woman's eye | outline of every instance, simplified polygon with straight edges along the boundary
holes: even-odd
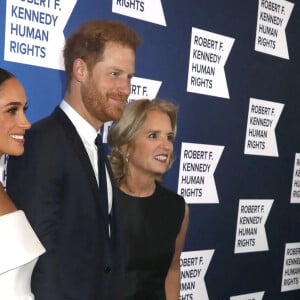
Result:
[[[150,137],[148,138],[155,139],[157,135],[155,134],[157,133],[151,133],[147,136]]]
[[[8,113],[13,114],[13,115],[16,114],[17,110],[17,108],[13,107],[14,108],[10,108],[8,111]]]
[[[168,141],[173,142],[174,140],[174,135],[168,135],[167,139],[168,137]]]

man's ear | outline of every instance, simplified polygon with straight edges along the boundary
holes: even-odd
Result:
[[[84,60],[80,58],[76,58],[73,64],[73,75],[75,79],[79,82],[82,82],[85,78],[88,72],[87,67],[87,66]]]

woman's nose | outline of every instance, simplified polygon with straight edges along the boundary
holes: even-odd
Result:
[[[26,130],[29,129],[30,129],[31,125],[26,116],[25,117],[25,113],[21,118],[19,126]]]

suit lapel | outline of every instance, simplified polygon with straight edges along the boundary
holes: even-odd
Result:
[[[90,160],[83,143],[75,127],[63,111],[57,106],[53,113],[53,117],[60,123],[65,136],[68,140],[78,157],[78,159],[82,166],[86,175],[87,180],[89,181],[96,199],[97,197],[98,189],[98,185],[96,180],[94,171],[92,166]]]
[[[95,198],[100,210],[99,196],[99,192],[98,185],[96,180],[94,171],[87,153],[83,143],[80,137],[77,132],[76,128],[63,111],[57,106],[52,115],[61,125],[63,131],[66,137],[69,141],[72,147],[76,153],[86,175],[86,177],[89,181]],[[106,164],[110,178],[112,186],[112,213],[114,216],[112,219],[112,232],[116,232],[116,228],[119,226],[115,223],[118,222],[120,213],[118,209],[117,196],[118,192],[111,167],[108,159],[106,156]]]

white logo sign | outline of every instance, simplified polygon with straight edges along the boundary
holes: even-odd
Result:
[[[196,251],[182,252],[180,260],[181,277],[180,280],[181,284],[180,295],[180,299],[206,300],[210,299],[209,298],[207,292],[206,286],[204,280],[207,270],[215,250],[204,250],[200,251]]]
[[[242,295],[234,296],[230,297],[230,300],[262,300],[262,299],[264,295],[264,291],[260,292],[254,293],[251,293]]]
[[[281,290],[282,292],[300,289],[300,244],[299,242],[297,243],[287,243],[285,249],[285,254],[283,266],[282,283]]]
[[[275,129],[280,116],[284,106],[284,104],[267,101],[253,98],[250,98],[248,116],[244,153],[246,154],[268,156],[278,156],[277,141],[276,143]]]
[[[255,50],[264,53],[287,59],[289,59],[289,55],[285,31],[287,24],[294,6],[294,4],[290,2],[282,0],[259,0],[258,7],[258,12],[256,33]]]
[[[296,153],[295,156],[294,166],[294,170],[292,184],[291,197],[290,202],[293,203],[300,203],[300,153]]]
[[[148,99],[152,99],[156,97],[162,83],[163,82],[159,81],[148,79],[137,77],[133,77],[131,81],[131,93],[128,99],[128,103],[138,99],[143,99],[147,98]]]
[[[229,98],[228,90],[224,67],[234,42],[233,38],[228,37],[196,28],[192,28],[191,41],[187,87],[187,91],[192,93],[203,94],[225,98]]]
[[[2,156],[0,160],[0,175],[1,173],[0,181],[5,189],[6,187],[7,171],[7,164],[9,157],[7,154],[6,154],[2,155]]]
[[[264,251],[269,250],[266,236],[265,227],[264,227],[272,205],[274,200],[262,200],[258,199],[250,200],[244,199],[239,201],[239,210],[237,220],[236,240],[235,245],[235,253],[240,253],[253,252]]]
[[[224,148],[224,146],[220,146],[188,143],[182,143],[181,150],[180,166],[178,186],[178,193],[184,197],[187,203],[219,203],[219,201],[214,178],[213,176],[218,163]]]
[[[135,18],[141,20],[161,25],[166,26],[166,22],[161,2],[161,0],[143,0],[139,1],[117,0],[113,0],[112,5],[112,12],[123,15]]]
[[[14,62],[55,69],[64,70],[63,55],[62,53],[65,41],[63,31],[77,0],[58,0],[36,1],[21,1],[7,0],[6,9],[5,43],[4,60]]]

